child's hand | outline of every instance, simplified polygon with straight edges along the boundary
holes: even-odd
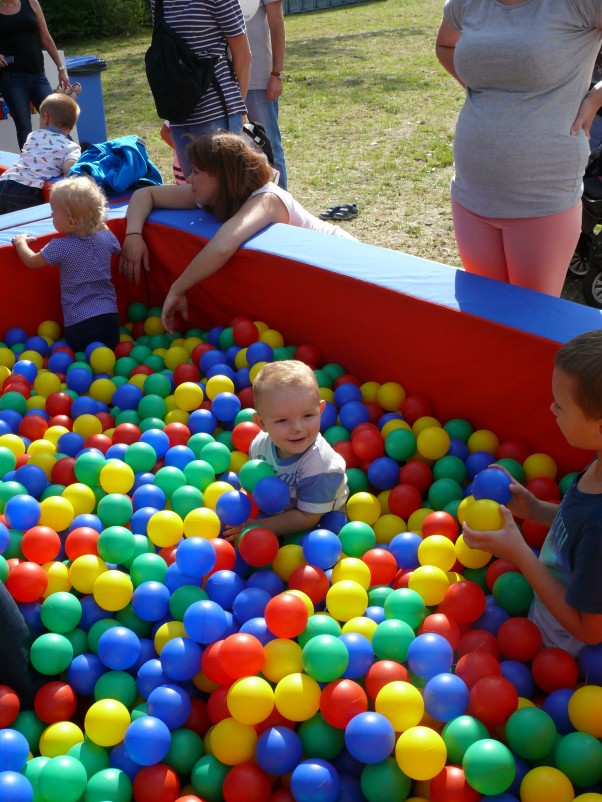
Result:
[[[168,333],[174,334],[175,329],[174,322],[176,314],[179,312],[185,321],[188,321],[188,303],[185,295],[177,293],[170,289],[163,305],[161,317],[162,323]]]
[[[502,529],[482,531],[472,529],[464,522],[462,523],[463,539],[469,547],[488,552],[497,557],[508,560],[518,566],[519,556],[525,549],[529,550],[529,546],[525,542],[514,520],[512,513],[509,508],[500,504],[500,512],[504,521]]]
[[[12,238],[11,242],[14,246],[21,242],[26,243],[33,241],[36,238],[31,236],[24,232],[17,234]]]
[[[504,467],[494,462],[490,467],[504,471],[511,480],[509,487],[512,497],[508,503],[508,507],[515,516],[522,519],[528,519],[534,517],[537,503],[536,497],[514,478],[510,472]]]

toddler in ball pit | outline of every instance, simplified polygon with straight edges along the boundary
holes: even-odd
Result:
[[[319,388],[314,372],[309,366],[299,360],[284,360],[264,365],[253,382],[253,389],[256,412],[253,418],[262,430],[252,441],[249,452],[250,458],[266,461],[274,469],[275,475],[286,483],[290,489],[289,506],[284,512],[261,519],[261,526],[280,536],[300,532],[314,527],[325,513],[344,508],[348,494],[344,459],[331,448],[320,432],[320,419],[325,403],[320,397]],[[226,539],[232,541],[251,520],[241,526],[229,528],[224,532]]]
[[[602,329],[581,334],[563,346],[556,355],[552,384],[553,401],[551,409],[566,440],[575,447],[596,452],[596,456],[586,469],[577,475],[559,505],[538,499],[515,480],[509,485],[513,496],[508,506],[500,506],[504,522],[503,528],[495,531],[476,531],[464,524],[464,540],[470,547],[484,550],[513,563],[529,582],[536,593],[528,616],[541,628],[544,646],[559,647],[576,656],[586,644],[595,645],[602,641],[602,512]],[[523,519],[535,520],[551,526],[538,558],[523,538],[513,518],[513,513]]]

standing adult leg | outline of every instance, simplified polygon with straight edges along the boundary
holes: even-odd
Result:
[[[15,124],[18,144],[22,148],[32,128],[30,101],[38,108],[43,99],[52,93],[52,89],[44,73],[37,73],[33,74],[10,72],[6,70],[0,70],[0,91],[9,108]]]
[[[485,218],[470,211],[452,199],[452,211],[454,230],[458,249],[465,271],[505,282],[509,282],[502,232],[494,219]]]
[[[287,170],[278,121],[279,108],[278,100],[268,101],[265,90],[249,90],[245,100],[250,121],[261,123],[272,146],[274,158],[274,167],[280,172],[278,183],[283,189],[287,189]]]
[[[174,146],[182,172],[187,177],[191,171],[191,166],[185,155],[185,150],[188,143],[193,139],[207,133],[229,128],[230,132],[238,134],[242,132],[242,114],[230,115],[227,119],[224,117],[204,123],[177,125],[171,123],[170,128]]]

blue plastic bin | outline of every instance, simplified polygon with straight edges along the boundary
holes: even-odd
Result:
[[[93,56],[84,55],[66,58],[66,64],[71,84],[79,81],[83,89],[78,99],[81,111],[77,126],[77,130],[80,143],[86,143],[94,144],[106,141],[107,137],[104,103],[100,73],[107,68],[106,60]]]

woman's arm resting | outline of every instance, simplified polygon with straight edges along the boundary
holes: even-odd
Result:
[[[443,18],[437,36],[435,49],[437,58],[446,71],[453,77],[463,86],[464,85],[458,76],[455,69],[454,60],[455,48],[461,34]]]

